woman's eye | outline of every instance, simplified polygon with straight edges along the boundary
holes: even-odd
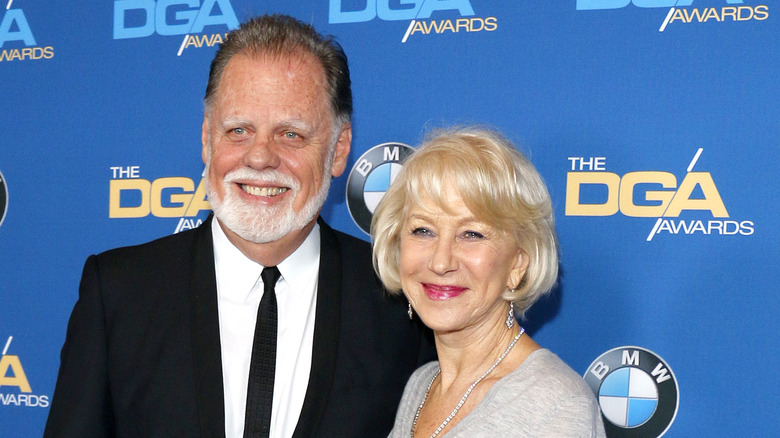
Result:
[[[463,236],[469,239],[483,239],[484,237],[485,236],[481,233],[476,231],[466,231]]]
[[[424,227],[417,227],[412,230],[412,235],[419,236],[428,236],[432,234],[430,230]]]

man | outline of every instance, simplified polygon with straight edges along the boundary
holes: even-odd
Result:
[[[61,365],[45,436],[126,436],[130,437],[249,436],[256,408],[247,409],[247,398],[256,386],[257,335],[262,336],[267,319],[261,316],[266,297],[276,297],[276,357],[271,380],[270,437],[384,437],[389,432],[406,379],[419,364],[429,358],[430,347],[417,323],[407,321],[405,304],[384,297],[373,274],[369,244],[333,230],[317,217],[326,197],[330,179],[345,172],[351,140],[351,90],[346,56],[338,45],[288,16],[264,16],[249,21],[230,34],[212,63],[206,95],[202,137],[207,189],[214,213],[200,228],[139,246],[117,249],[88,258],[61,357]],[[263,268],[277,266],[281,280],[264,280]]]

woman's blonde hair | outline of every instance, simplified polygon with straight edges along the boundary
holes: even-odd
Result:
[[[544,294],[554,286],[558,273],[558,256],[551,200],[543,180],[532,164],[502,135],[494,130],[472,127],[437,129],[405,162],[403,168],[373,213],[371,229],[374,268],[387,289],[392,293],[399,293],[401,288],[399,269],[401,231],[409,209],[414,206],[422,206],[424,200],[431,200],[446,212],[448,208],[442,195],[448,189],[454,189],[477,219],[507,233],[530,259],[526,274],[516,289],[505,291],[504,298],[515,303],[515,310],[520,317]]]

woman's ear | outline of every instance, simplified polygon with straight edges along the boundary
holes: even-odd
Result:
[[[515,263],[510,272],[509,277],[507,282],[507,286],[510,290],[514,290],[518,288],[527,270],[530,263],[530,257],[522,250],[520,250],[516,257]]]

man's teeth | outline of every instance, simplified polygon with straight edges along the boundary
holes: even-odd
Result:
[[[276,196],[287,191],[289,188],[281,187],[260,187],[248,185],[240,185],[244,191],[252,195],[259,196]]]

